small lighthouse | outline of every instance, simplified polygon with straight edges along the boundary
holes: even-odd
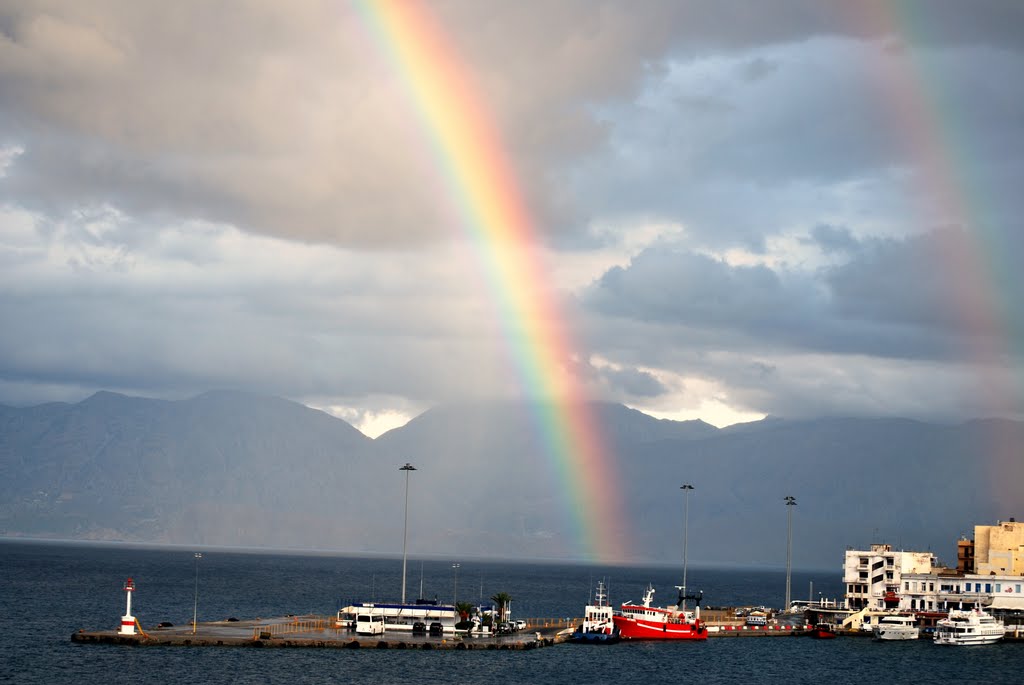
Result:
[[[122,616],[119,634],[124,635],[135,635],[135,618],[132,614],[131,609],[132,594],[135,588],[133,580],[130,576],[126,581],[123,589],[126,593],[127,600],[126,613]]]

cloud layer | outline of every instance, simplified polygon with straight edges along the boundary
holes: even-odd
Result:
[[[428,5],[495,118],[543,243],[538,246],[565,301],[580,345],[575,370],[593,395],[671,417],[703,417],[718,424],[765,415],[859,414],[959,418],[981,415],[1022,416],[1024,323],[1016,265],[1023,253],[1019,180],[1024,174],[1024,93],[1017,77],[1024,66],[1023,10],[1014,2],[845,3],[794,2],[640,3],[563,0],[550,6],[449,0]],[[442,400],[516,393],[518,384],[480,268],[460,237],[443,173],[404,83],[361,5],[330,2],[143,5],[112,1],[88,3],[32,2],[0,7],[0,365],[0,402],[19,404],[80,397],[100,388],[175,398],[215,387],[240,387],[274,393],[327,408],[363,426],[379,415],[396,422]]]

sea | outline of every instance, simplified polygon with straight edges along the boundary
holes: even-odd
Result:
[[[133,612],[145,630],[165,621],[178,625],[223,619],[333,613],[352,601],[400,599],[402,566],[401,558],[207,549],[158,548],[108,544],[0,540],[0,683],[130,683],[134,685],[181,683],[330,683],[418,685],[434,683],[528,684],[587,683],[689,684],[786,683],[1024,684],[1024,644],[1010,643],[968,648],[938,647],[925,640],[906,643],[879,643],[863,637],[820,641],[805,637],[717,638],[692,643],[624,643],[608,646],[562,644],[543,649],[522,651],[286,649],[259,650],[225,647],[141,647],[71,643],[71,634],[78,630],[115,630],[125,609],[124,580],[134,578]],[[613,604],[639,600],[648,582],[656,587],[655,605],[672,603],[682,570],[669,566],[607,566],[548,562],[419,559],[409,555],[406,565],[407,599],[422,597],[486,604],[499,591],[511,595],[513,618],[579,617],[598,580],[605,581]],[[687,567],[688,588],[703,592],[703,606],[783,606],[785,591],[785,570],[741,567],[715,568],[696,565]],[[792,598],[840,598],[842,593],[841,568],[791,571]]]

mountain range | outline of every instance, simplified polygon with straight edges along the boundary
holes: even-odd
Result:
[[[25,408],[0,407],[0,536],[391,554],[402,553],[407,478],[409,556],[586,559],[582,533],[612,536],[630,563],[681,563],[685,525],[689,564],[784,566],[791,513],[794,567],[840,569],[844,550],[883,541],[901,549],[932,552],[954,566],[957,538],[973,534],[973,526],[1008,519],[1024,511],[1024,423],[997,419],[941,424],[901,419],[826,418],[795,421],[774,418],[720,429],[703,422],[660,420],[620,405],[596,403],[589,408],[602,428],[614,475],[613,491],[588,494],[579,502],[569,494],[579,476],[552,462],[535,424],[545,407],[514,401],[439,406],[373,440],[334,416],[280,398],[230,391],[213,391],[188,400],[164,401],[100,392],[76,404],[54,403]],[[618,498],[622,513],[613,530],[580,531],[574,521],[592,522],[601,498]],[[791,512],[783,500],[787,495],[797,498]],[[694,485],[683,500],[682,483]],[[408,461],[416,471],[399,471]]]

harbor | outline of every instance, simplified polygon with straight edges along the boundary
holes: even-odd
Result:
[[[295,648],[356,649],[485,650],[531,650],[566,643],[573,627],[583,619],[536,619],[528,621],[525,629],[509,635],[486,637],[412,635],[408,633],[386,633],[375,636],[356,635],[352,630],[333,627],[334,621],[332,616],[295,616],[267,619],[205,622],[198,624],[194,633],[191,625],[176,627],[157,627],[126,635],[116,630],[78,630],[70,636],[73,643],[148,647],[163,646],[196,647]],[[708,638],[766,638],[799,637],[810,639],[813,626],[806,624],[771,624],[760,626],[749,626],[742,622],[722,618],[707,621]],[[839,636],[859,639],[872,638],[872,632],[860,630],[840,630]],[[1005,635],[1003,642],[1024,643],[1024,632],[1016,631]]]
[[[928,638],[892,644],[875,641],[864,631],[825,641],[764,627],[743,628],[747,620],[728,607],[781,606],[784,570],[690,567],[688,580],[716,600],[701,611],[709,626],[709,639],[695,643],[622,642],[607,648],[580,646],[558,641],[557,634],[580,618],[595,576],[608,575],[614,605],[637,601],[648,579],[666,597],[679,574],[674,568],[644,566],[598,569],[585,565],[463,560],[459,578],[459,598],[480,602],[482,578],[484,599],[503,589],[513,596],[514,616],[528,623],[528,629],[504,637],[460,639],[388,635],[383,640],[303,626],[306,621],[332,617],[353,599],[380,600],[393,596],[401,581],[401,559],[327,555],[229,552],[204,549],[201,562],[196,632],[191,633],[195,598],[195,570],[191,550],[155,549],[8,542],[3,549],[9,575],[0,592],[5,608],[7,658],[0,665],[15,683],[64,682],[71,671],[83,682],[129,682],[146,685],[175,681],[217,683],[285,681],[300,684],[340,679],[353,684],[474,682],[515,668],[515,682],[605,682],[632,674],[674,673],[681,659],[710,681],[757,680],[770,675],[789,682],[847,682],[851,671],[881,682],[910,682],[941,685],[954,670],[967,682],[1002,682],[1020,666],[1020,643],[1013,640],[968,650],[935,646]],[[451,560],[425,560],[425,594],[454,594]],[[116,636],[127,603],[122,588],[128,568],[136,580],[132,611],[146,635]],[[841,587],[821,572],[793,569],[793,584],[804,599],[811,579],[815,589],[833,597]],[[557,617],[551,644],[528,646],[537,630],[550,637],[536,617]],[[258,625],[272,638],[255,641],[252,632]],[[669,682],[653,674],[651,682]],[[419,559],[414,574],[418,586]]]
[[[73,643],[151,646],[294,647],[398,649],[527,650],[563,643],[612,644],[622,641],[700,641],[721,637],[804,637],[831,639],[843,636],[872,637],[880,641],[932,639],[937,645],[979,645],[1020,641],[1024,615],[1019,574],[975,574],[989,562],[976,556],[971,541],[961,540],[961,568],[945,568],[932,553],[898,551],[883,543],[866,550],[847,549],[843,575],[847,591],[843,601],[814,599],[811,583],[806,601],[791,600],[792,570],[787,560],[785,610],[775,610],[762,606],[700,608],[705,592],[688,592],[684,512],[683,585],[674,585],[678,596],[663,607],[654,604],[655,586],[648,582],[639,602],[626,601],[613,608],[604,578],[598,581],[580,617],[512,619],[512,596],[504,590],[493,595],[490,606],[455,601],[460,563],[453,563],[453,602],[424,599],[422,569],[419,598],[406,602],[407,554],[403,544],[400,602],[351,602],[330,615],[290,614],[269,619],[198,621],[199,564],[204,555],[194,552],[194,594],[192,623],[184,627],[163,620],[146,630],[131,609],[136,586],[131,576],[124,583],[125,609],[118,631],[80,628],[70,636]],[[1013,519],[993,526],[976,526],[976,537],[993,536],[993,530],[1014,543],[1024,538],[1024,528]],[[970,558],[970,569],[962,561]]]
[[[526,650],[547,647],[566,642],[571,629],[583,619],[528,619],[525,628],[510,634],[481,637],[473,637],[460,634],[452,636],[414,635],[408,632],[386,632],[372,636],[360,635],[347,628],[337,628],[334,616],[279,616],[269,619],[227,620],[198,623],[194,631],[191,625],[158,627],[147,629],[137,626],[132,633],[124,634],[117,630],[78,630],[70,636],[74,643],[140,646],[286,648],[386,649]],[[807,635],[807,625],[791,625],[747,626],[742,621],[725,619],[729,611],[723,610],[712,614],[720,618],[708,622],[709,637],[778,637]]]

